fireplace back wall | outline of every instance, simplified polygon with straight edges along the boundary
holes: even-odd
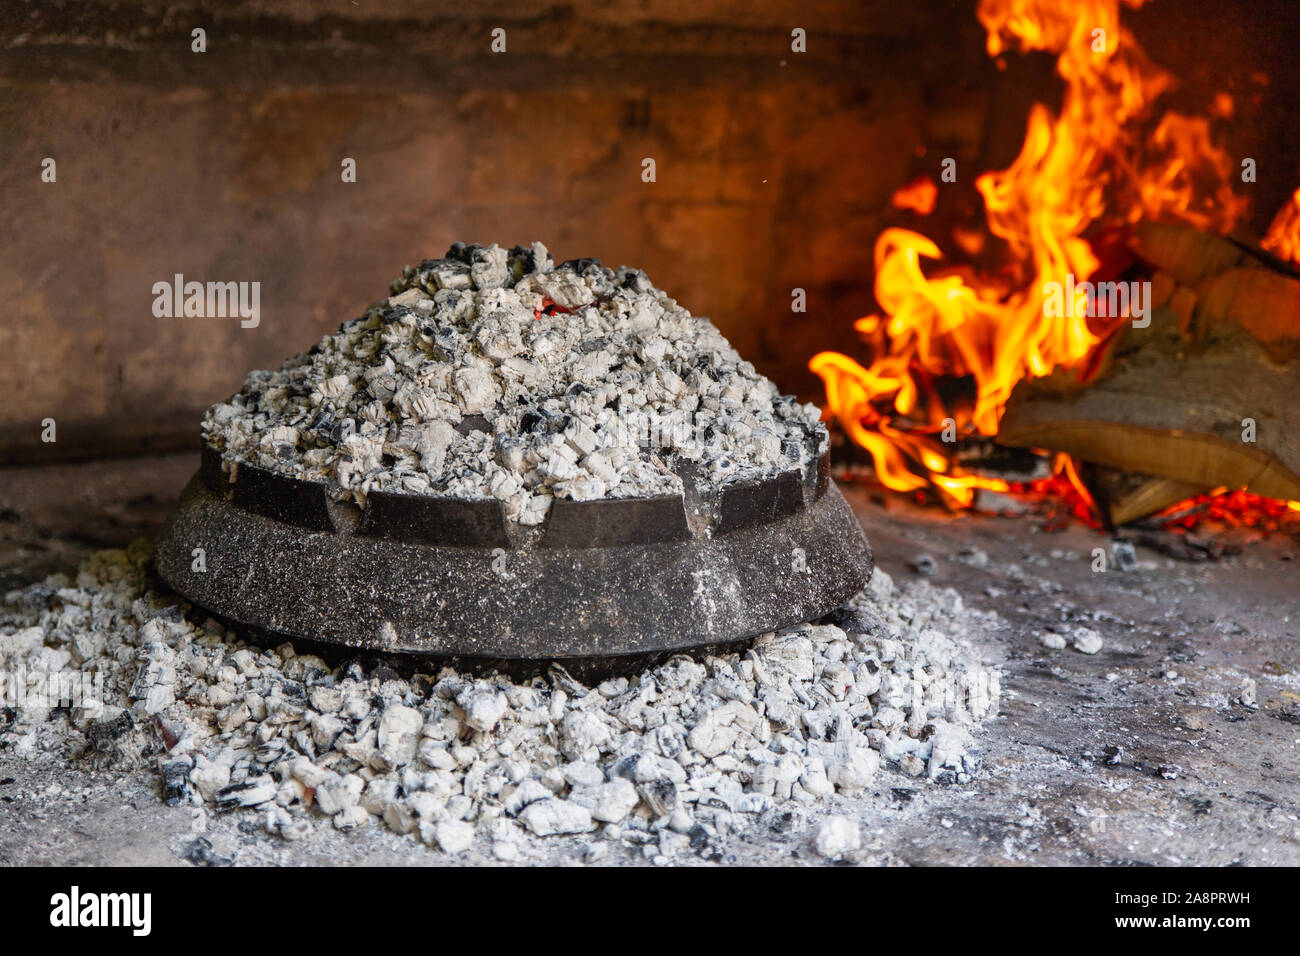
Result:
[[[596,254],[608,265],[636,264],[692,311],[712,317],[743,354],[787,389],[817,397],[805,360],[818,348],[854,349],[851,321],[871,309],[872,245],[881,228],[897,223],[946,234],[889,205],[896,187],[954,157],[962,202],[943,202],[942,216],[979,215],[974,176],[1015,156],[1030,100],[1056,96],[1049,57],[1008,56],[1003,70],[987,57],[973,1],[912,5],[841,0],[796,4],[731,0],[621,0],[578,6],[548,1],[453,3],[244,0],[217,5],[89,0],[0,4],[0,193],[4,198],[0,263],[0,388],[0,455],[7,461],[193,446],[202,409],[237,389],[248,368],[275,366],[378,298],[403,265],[441,254],[451,241],[547,243],[558,259]],[[1260,159],[1254,228],[1259,230],[1297,182],[1297,135],[1280,119],[1295,93],[1286,4],[1229,4],[1209,27],[1191,4],[1161,1],[1127,18],[1156,60],[1180,72],[1188,110],[1200,110],[1216,89],[1242,84],[1233,148]],[[246,330],[234,319],[156,318],[152,288],[179,273],[188,280],[261,283],[261,324]],[[807,30],[807,53],[791,51],[794,28]],[[1249,74],[1261,68],[1273,76],[1270,86],[1250,86]],[[46,418],[57,421],[57,443],[40,441]],[[791,312],[793,289],[806,290],[807,311]],[[1169,24],[1198,25],[1179,45]],[[195,28],[205,30],[206,53],[191,51]],[[41,181],[45,158],[55,159],[56,182]],[[506,53],[490,50],[496,28],[505,30]],[[341,178],[344,160],[356,160],[356,183]],[[642,181],[645,159],[655,161],[655,182]]]

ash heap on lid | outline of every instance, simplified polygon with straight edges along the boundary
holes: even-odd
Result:
[[[406,268],[388,297],[276,371],[252,371],[239,394],[210,408],[203,422],[203,439],[221,452],[226,469],[242,461],[301,479],[331,483],[361,504],[371,490],[503,501],[508,518],[524,524],[541,524],[554,497],[587,500],[681,493],[683,465],[702,487],[808,468],[828,444],[816,405],[800,405],[744,361],[707,319],[691,315],[634,268],[603,269],[596,259],[578,259],[555,266],[542,243],[510,250],[455,243],[445,258]]]

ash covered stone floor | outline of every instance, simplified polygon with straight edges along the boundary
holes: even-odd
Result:
[[[958,589],[968,607],[995,610],[1007,626],[983,639],[1003,670],[1001,712],[983,728],[984,768],[969,785],[936,786],[883,767],[872,790],[851,798],[841,796],[766,822],[729,840],[722,860],[679,854],[675,864],[824,863],[812,845],[823,816],[838,813],[859,820],[864,845],[847,860],[864,864],[1300,864],[1300,545],[1290,536],[1243,540],[1240,555],[1200,564],[1174,560],[1139,546],[1137,571],[1093,573],[1090,553],[1107,539],[1078,524],[1047,534],[1035,518],[954,517],[850,485],[842,487],[863,522],[880,568],[905,581],[922,553],[935,559],[934,584]],[[193,808],[162,805],[157,773],[83,772],[0,754],[0,863],[49,864],[439,864],[450,858],[379,826],[346,834],[319,827],[301,842],[287,843],[265,832],[255,814],[209,815],[200,841]],[[56,570],[73,568],[86,553],[153,533],[197,463],[195,455],[170,456],[0,471],[0,591],[16,587]],[[1081,625],[1100,633],[1104,646],[1094,655],[1045,646],[1043,635],[1069,636]],[[549,837],[547,855],[526,862],[580,862],[593,838]],[[611,843],[600,863],[646,864],[655,852]],[[491,862],[470,850],[454,863]]]

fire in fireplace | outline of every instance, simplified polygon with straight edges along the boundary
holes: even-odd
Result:
[[[1123,413],[1084,427],[1064,413],[1028,431],[1033,448],[1051,451],[1051,476],[1022,482],[965,466],[961,452],[974,440],[1004,439],[1004,415],[1037,379],[1072,397],[1113,373],[1120,354],[1138,347],[1151,320],[1129,297],[1088,296],[1096,282],[1137,283],[1162,320],[1148,338],[1154,341],[1170,314],[1182,315],[1180,348],[1207,349],[1206,328],[1232,320],[1251,331],[1267,355],[1244,357],[1294,385],[1300,372],[1293,345],[1300,333],[1300,274],[1285,263],[1300,260],[1300,192],[1279,214],[1259,249],[1230,234],[1249,206],[1237,183],[1254,181],[1254,159],[1234,157],[1212,137],[1210,117],[1158,109],[1173,76],[1147,59],[1132,32],[1121,21],[1119,0],[982,0],[977,10],[992,58],[1027,50],[1053,53],[1064,90],[1059,111],[1033,106],[1020,153],[1007,169],[982,173],[975,182],[986,213],[983,228],[955,230],[956,258],[929,234],[899,227],[883,230],[875,244],[875,296],[880,310],[854,323],[865,344],[863,362],[835,350],[819,352],[809,363],[825,384],[828,413],[870,457],[877,480],[892,490],[933,495],[953,507],[970,507],[981,491],[1056,496],[1087,517],[1110,521],[1160,509],[1184,522],[1202,513],[1266,523],[1300,515],[1300,449],[1280,434],[1290,420],[1269,392],[1232,395],[1214,410],[1168,411],[1157,421],[1127,422]],[[930,215],[958,173],[946,159],[937,178],[910,182],[895,195],[894,205],[917,219]],[[1112,507],[1108,471],[1097,474],[1093,464],[1143,473],[1141,505],[1124,495],[1129,509]],[[1154,390],[1175,386],[1191,373],[1177,361]],[[1222,92],[1206,113],[1231,116],[1233,98]],[[1131,454],[1134,446],[1161,446],[1160,456]],[[1245,271],[1252,293],[1235,294]],[[1156,224],[1175,224],[1174,232],[1151,232]],[[1074,300],[1059,309],[1060,289]],[[1208,441],[1190,448],[1189,434]],[[1287,480],[1262,480],[1277,471]]]

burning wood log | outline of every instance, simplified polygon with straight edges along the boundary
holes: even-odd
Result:
[[[1207,490],[1201,485],[1163,477],[1154,477],[1120,469],[1096,466],[1087,471],[1085,479],[1099,508],[1112,527],[1118,527],[1158,512]]]
[[[1246,488],[1260,495],[1291,500],[1300,499],[1300,282],[1291,270],[1262,253],[1185,226],[1147,224],[1139,227],[1132,247],[1152,269],[1152,318],[1148,328],[1127,327],[1110,342],[1097,378],[1085,386],[1074,372],[1058,372],[1045,378],[1021,383],[1014,391],[999,430],[999,443],[1067,452],[1079,460],[1138,473],[1149,479],[1111,501],[1111,518],[1118,523],[1134,520],[1194,493],[1216,487]]]

